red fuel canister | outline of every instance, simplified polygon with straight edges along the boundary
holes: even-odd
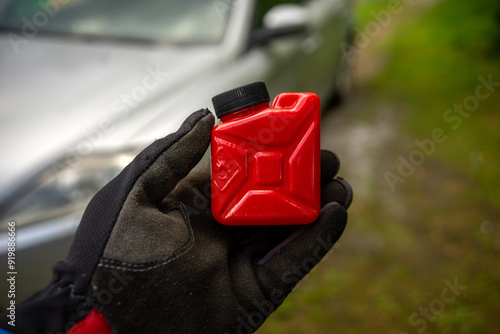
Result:
[[[312,93],[282,93],[276,97],[271,107],[269,107],[270,98],[264,82],[256,82],[218,94],[212,99],[216,115],[223,122],[213,128],[211,140],[211,180],[212,212],[214,217],[219,223],[227,225],[292,225],[312,223],[318,217],[320,210],[320,102],[318,96]]]

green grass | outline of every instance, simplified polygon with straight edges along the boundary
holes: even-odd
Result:
[[[356,103],[348,104],[346,127],[364,123],[376,123],[378,118],[389,116],[397,134],[378,155],[377,177],[373,197],[356,197],[350,212],[350,220],[340,246],[310,274],[260,329],[259,333],[418,333],[424,328],[409,321],[412,314],[440,299],[447,280],[452,282],[455,277],[467,288],[430,321],[426,321],[425,333],[497,333],[500,322],[498,311],[500,304],[500,177],[500,156],[497,152],[500,141],[500,87],[455,129],[442,118],[447,109],[473,95],[478,84],[478,77],[491,75],[500,83],[500,1],[441,0],[432,4],[418,4],[416,0],[405,4],[402,12],[391,17],[390,23],[361,50],[360,68],[371,62],[384,64],[374,76],[360,79]],[[447,137],[413,174],[392,193],[383,179],[383,171],[397,170],[399,154],[406,158],[416,147],[414,139],[427,139],[435,128],[442,128]],[[386,9],[388,1],[363,1],[357,3],[355,15],[360,31],[373,19],[373,14]],[[349,170],[343,174],[349,181]]]
[[[369,84],[376,94],[392,94],[405,101],[408,109],[402,129],[420,138],[428,137],[434,127],[444,128],[449,139],[439,148],[439,154],[447,161],[455,164],[473,177],[478,184],[477,200],[494,202],[495,206],[500,206],[500,179],[496,176],[500,165],[500,155],[495,153],[500,139],[498,110],[500,105],[500,86],[486,101],[481,101],[478,109],[467,118],[463,118],[461,125],[456,129],[450,128],[452,124],[443,120],[444,112],[455,104],[462,104],[467,97],[474,94],[479,75],[486,78],[491,74],[496,82],[500,82],[500,1],[439,1],[435,7],[419,9],[419,19],[410,19],[398,23],[398,30],[385,40],[381,47],[390,52],[391,62],[384,72]]]

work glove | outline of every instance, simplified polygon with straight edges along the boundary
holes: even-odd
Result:
[[[5,314],[2,315],[2,328],[15,333],[248,333],[253,333],[283,301],[297,283],[313,268],[335,243],[343,232],[347,218],[346,210],[352,198],[351,187],[342,179],[331,180],[339,169],[339,161],[332,152],[322,151],[322,209],[318,220],[308,226],[254,226],[238,227],[221,225],[213,219],[210,207],[210,171],[208,162],[192,170],[202,158],[209,145],[214,118],[208,110],[202,109],[189,116],[177,132],[155,142],[140,153],[121,173],[94,196],[84,213],[67,258],[53,266],[54,277],[46,288],[18,305],[16,312],[16,328],[8,326]]]

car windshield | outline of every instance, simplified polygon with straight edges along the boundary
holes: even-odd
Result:
[[[104,38],[149,41],[172,44],[183,44],[216,43],[222,39],[232,4],[232,0],[224,0],[220,6],[219,1],[192,0],[33,0],[0,0],[0,28],[5,31],[9,31],[30,37],[34,34],[43,33],[59,34],[77,36],[88,38]]]

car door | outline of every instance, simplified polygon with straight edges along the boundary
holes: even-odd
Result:
[[[322,100],[327,100],[334,89],[335,77],[342,55],[340,48],[340,44],[347,36],[349,24],[349,6],[347,0],[274,1],[270,2],[259,0],[256,3],[255,22],[253,28],[255,32],[265,28],[266,15],[285,6],[294,7],[300,12],[300,8],[307,19],[306,28],[303,32],[292,33],[267,40],[264,45],[258,46],[264,48],[268,58],[273,64],[268,80],[269,87],[280,87],[281,91],[309,91],[317,93]]]

